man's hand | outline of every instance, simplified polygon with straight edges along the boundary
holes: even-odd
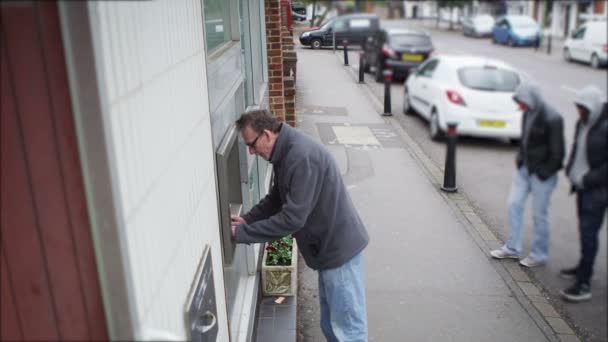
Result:
[[[242,217],[233,215],[231,217],[231,231],[232,239],[235,240],[236,236],[236,226],[240,224],[246,224],[246,222]]]

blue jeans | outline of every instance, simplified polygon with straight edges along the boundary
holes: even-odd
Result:
[[[361,252],[340,267],[318,271],[320,305],[321,311],[321,328],[328,342],[367,341],[367,322],[362,254]]]
[[[503,246],[503,250],[511,254],[520,255],[522,248],[523,226],[523,217],[526,200],[531,192],[533,196],[533,207],[534,237],[531,246],[530,257],[537,261],[543,261],[547,259],[549,246],[549,228],[548,211],[551,195],[557,184],[558,179],[556,174],[543,181],[539,179],[536,175],[530,175],[526,167],[522,166],[515,173],[508,202],[509,208],[509,218],[511,229],[511,235],[507,243]]]
[[[593,273],[594,262],[598,248],[598,237],[607,208],[605,201],[598,203],[593,200],[591,191],[580,190],[577,195],[577,210],[579,221],[579,227],[581,247],[581,258],[579,262],[577,274],[577,281],[584,283],[589,284]]]

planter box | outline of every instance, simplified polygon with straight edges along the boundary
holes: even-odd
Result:
[[[264,247],[264,251],[262,263],[262,294],[265,296],[295,296],[297,291],[297,277],[298,251],[296,242],[294,239],[292,249],[291,265],[285,266],[270,266],[266,265],[267,255],[268,251]]]

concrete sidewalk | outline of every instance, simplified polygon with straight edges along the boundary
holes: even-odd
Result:
[[[443,193],[439,189],[443,176],[441,168],[429,159],[393,118],[380,116],[381,104],[372,96],[367,87],[356,83],[356,76],[352,69],[341,64],[341,52],[334,53],[330,50],[311,50],[297,45],[298,67],[296,108],[299,128],[321,141],[333,154],[339,165],[354,202],[369,230],[371,241],[364,254],[370,341],[578,341],[572,330],[516,262],[498,262],[487,257],[489,250],[500,245],[499,241],[472,209],[464,195]],[[298,303],[298,341],[324,341],[319,325],[319,311],[316,273],[300,263]]]

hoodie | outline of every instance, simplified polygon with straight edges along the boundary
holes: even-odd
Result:
[[[522,118],[522,135],[521,142],[516,161],[518,168],[524,166],[526,167],[529,173],[535,175],[543,181],[554,175],[562,166],[564,154],[563,121],[561,115],[543,100],[539,87],[535,84],[529,81],[525,81],[516,89],[513,99],[524,104],[528,107]]]
[[[529,109],[524,113],[522,129],[522,140],[523,150],[525,153],[527,147],[528,139],[532,126],[532,124],[539,114],[544,110],[545,104],[539,88],[535,83],[529,81],[525,81],[517,88],[513,98],[515,100],[524,103]]]
[[[577,189],[584,189],[583,178],[589,171],[589,162],[587,158],[587,137],[589,130],[600,118],[603,107],[602,93],[596,86],[587,86],[578,92],[575,98],[574,103],[583,107],[589,111],[589,115],[585,123],[579,119],[578,132],[575,142],[572,161],[567,173],[568,177]]]

